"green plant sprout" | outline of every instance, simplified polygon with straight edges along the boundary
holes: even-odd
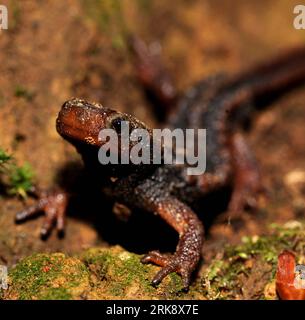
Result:
[[[0,184],[4,186],[4,190],[10,195],[16,195],[26,199],[27,194],[33,185],[33,180],[34,174],[32,169],[29,163],[26,163],[21,166],[18,166],[13,156],[9,154],[0,147]]]

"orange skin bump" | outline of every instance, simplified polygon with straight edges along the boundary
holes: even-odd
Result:
[[[295,270],[296,265],[295,261],[295,257],[293,253],[289,251],[285,250],[279,255],[278,260],[278,266],[276,276],[276,290],[280,299],[285,300],[305,300],[305,289],[297,288],[295,286],[295,279],[296,275]]]

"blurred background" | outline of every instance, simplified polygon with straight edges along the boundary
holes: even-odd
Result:
[[[65,100],[75,97],[101,102],[106,106],[134,114],[152,126],[157,126],[157,121],[150,105],[136,79],[131,57],[126,45],[126,33],[134,33],[146,42],[160,45],[164,62],[181,93],[195,82],[216,72],[237,72],[271,56],[283,49],[305,42],[305,31],[293,29],[293,9],[299,0],[181,0],[171,1],[149,0],[68,0],[64,1],[46,0],[2,0],[1,4],[7,5],[9,15],[9,28],[0,32],[0,148],[13,156],[19,167],[29,162],[36,183],[43,188],[49,188],[57,181],[67,163],[80,163],[79,156],[71,146],[60,138],[55,129],[55,121],[58,111]],[[267,224],[273,222],[283,222],[303,216],[305,205],[299,192],[291,191],[288,178],[295,170],[305,173],[305,92],[304,88],[291,93],[261,115],[256,121],[248,138],[262,166],[264,184],[269,192],[269,199],[255,217],[251,216],[246,224],[233,226],[217,223],[210,229],[204,252],[207,261],[225,242],[235,243],[243,236],[263,233]],[[0,262],[12,265],[22,257],[37,251],[53,251],[76,252],[94,245],[108,245],[119,244],[128,250],[141,253],[154,248],[173,250],[177,237],[162,223],[147,215],[133,218],[131,222],[121,222],[116,217],[104,219],[111,210],[104,206],[97,220],[86,219],[90,214],[87,209],[82,209],[78,217],[69,217],[66,238],[60,241],[54,232],[48,242],[39,241],[40,219],[16,226],[14,222],[14,214],[24,206],[17,196],[8,196],[3,191],[0,201]],[[169,241],[166,245],[151,231],[147,231],[150,221],[156,224],[161,232],[168,234]],[[76,165],[71,172],[76,174],[78,170]]]

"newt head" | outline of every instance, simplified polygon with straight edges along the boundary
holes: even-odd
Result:
[[[134,117],[130,115],[113,110],[105,107],[101,104],[97,103],[90,103],[84,100],[73,98],[73,99],[66,101],[63,105],[58,115],[56,122],[56,128],[59,134],[74,145],[85,144],[100,147],[107,142],[99,137],[99,136],[102,129],[113,129],[120,136],[121,126],[123,121],[128,121],[130,130],[131,131],[135,129],[148,129],[145,124]]]

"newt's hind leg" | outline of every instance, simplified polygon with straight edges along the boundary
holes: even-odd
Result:
[[[164,66],[163,66],[160,55],[160,46],[153,46],[152,48],[148,46],[140,39],[137,37],[133,36],[129,38],[129,46],[135,61],[134,63],[136,71],[136,76],[146,92],[148,96],[156,107],[156,114],[160,120],[165,120],[166,117],[176,105],[177,99],[177,91],[169,74]]]
[[[232,197],[228,207],[230,217],[237,218],[246,207],[256,208],[257,204],[257,199],[259,195],[263,190],[261,183],[261,177],[259,168],[256,159],[248,146],[243,136],[239,133],[235,133],[232,138],[232,143],[231,147],[234,173],[233,190]]]
[[[160,188],[157,186],[152,186],[150,183],[150,187],[148,190],[144,185],[139,194],[139,199],[141,196],[141,201],[146,209],[157,214],[179,233],[179,240],[175,254],[162,254],[157,251],[151,251],[141,259],[143,263],[153,263],[162,267],[152,280],[152,285],[157,285],[169,274],[173,272],[179,273],[182,277],[183,285],[186,290],[189,285],[191,275],[198,263],[201,255],[201,251],[204,233],[202,224],[193,211],[188,206],[171,196],[162,194]]]
[[[36,216],[40,212],[44,212],[45,216],[41,230],[41,237],[46,238],[50,233],[55,225],[59,235],[63,234],[65,226],[65,217],[66,209],[68,202],[68,194],[65,192],[57,190],[49,193],[41,192],[35,192],[35,196],[38,198],[37,203],[24,209],[16,214],[16,223],[21,223]]]

